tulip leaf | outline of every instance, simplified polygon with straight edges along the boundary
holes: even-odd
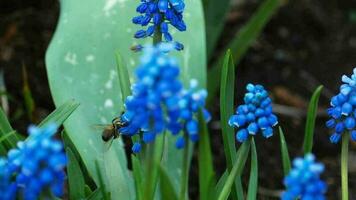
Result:
[[[75,99],[81,106],[65,121],[64,125],[70,139],[76,147],[85,166],[97,185],[99,185],[99,179],[95,164],[96,162],[106,188],[113,199],[135,199],[134,182],[127,169],[127,161],[121,139],[114,141],[109,151],[101,139],[100,131],[91,128],[96,124],[107,124],[121,113],[123,106],[123,96],[127,95],[127,89],[125,94],[121,94],[120,83],[126,82],[121,75],[117,74],[117,65],[114,53],[118,52],[121,56],[119,61],[126,66],[131,82],[135,81],[133,70],[138,66],[140,53],[136,53],[129,50],[132,45],[149,43],[153,40],[137,40],[133,38],[135,31],[142,28],[131,23],[132,17],[138,15],[135,11],[140,2],[139,0],[87,0],[84,7],[82,1],[61,0],[60,5],[60,16],[55,33],[46,54],[46,64],[51,92],[56,106],[60,105],[69,99]],[[183,51],[171,53],[177,57],[181,67],[182,79],[187,84],[189,79],[194,78],[198,80],[201,87],[205,87],[206,81],[206,47],[203,9],[200,1],[186,0],[186,9],[183,16],[187,26],[187,32],[179,32],[171,29],[174,39],[184,44],[185,48]],[[182,164],[182,151],[176,150],[174,144],[175,137],[169,135],[166,139],[163,162],[170,177],[179,177],[179,169]],[[174,188],[179,188],[180,177],[172,180]]]

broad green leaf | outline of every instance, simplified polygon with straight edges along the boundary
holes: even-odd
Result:
[[[125,102],[127,96],[131,95],[131,83],[130,83],[128,70],[125,64],[121,55],[118,51],[116,54],[117,70],[119,79],[119,83],[121,92],[122,102]]]
[[[283,131],[281,127],[279,127],[280,141],[281,151],[282,163],[283,167],[283,171],[285,176],[288,175],[289,172],[291,168],[291,163],[288,151],[288,147],[286,142],[285,139]]]
[[[231,0],[210,0],[212,1],[207,1],[204,5],[204,11],[206,24],[207,46],[208,58],[210,58],[212,54],[220,35],[225,23],[225,19],[230,7]]]
[[[310,153],[312,152],[313,142],[314,130],[317,112],[318,108],[318,104],[320,95],[323,88],[323,86],[319,86],[315,91],[313,94],[311,99],[309,103],[307,118],[305,130],[305,134],[304,138],[303,147],[304,154]]]
[[[228,50],[225,55],[221,75],[220,98],[220,115],[222,127],[222,132],[224,148],[227,166],[229,173],[232,169],[232,166],[236,159],[236,150],[234,133],[234,129],[228,125],[229,118],[234,112],[234,95],[235,87],[234,89],[235,83],[235,68],[230,50]],[[235,183],[232,189],[232,199],[236,199],[237,196],[239,196],[239,199],[243,199],[243,192],[237,192],[238,188],[237,189],[238,183]]]
[[[258,180],[258,163],[256,147],[255,142],[253,136],[251,139],[251,158],[250,175],[248,188],[247,199],[249,200],[253,200],[257,199]]]
[[[64,124],[70,138],[77,148],[84,163],[98,185],[98,178],[94,163],[98,160],[103,179],[113,199],[135,199],[135,193],[132,189],[134,184],[126,168],[127,164],[121,140],[115,141],[110,150],[106,152],[99,133],[91,128],[92,124],[108,123],[122,111],[122,101],[119,83],[119,78],[116,72],[115,52],[120,52],[123,62],[128,64],[127,67],[131,82],[135,81],[132,72],[138,64],[138,54],[128,50],[131,46],[139,43],[146,44],[149,40],[137,40],[133,38],[134,32],[142,27],[131,23],[132,17],[136,16],[135,10],[140,1],[136,0],[87,0],[84,7],[82,1],[61,0],[61,6],[60,17],[57,28],[46,54],[46,64],[50,86],[54,101],[57,106],[61,104],[67,99],[76,99],[81,105],[78,109]],[[185,45],[184,51],[172,53],[177,57],[181,66],[182,80],[188,80],[195,77],[204,88],[206,81],[206,52],[204,26],[204,18],[200,1],[187,0],[184,18],[187,25],[187,32],[177,32],[172,28],[174,38]],[[182,159],[176,159],[181,153],[172,145],[164,145],[170,150],[165,154],[164,163],[170,177],[179,177],[179,170]],[[169,135],[165,144],[174,144],[175,137]],[[174,188],[178,188],[180,178],[175,178],[174,183]],[[175,156],[167,156],[171,154]]]
[[[85,197],[85,185],[84,174],[83,174],[78,161],[77,160],[74,154],[71,149],[67,147],[66,150],[67,155],[69,161],[67,167],[68,178],[69,188],[69,198],[72,199],[84,199]]]
[[[204,200],[211,199],[210,193],[214,189],[210,187],[216,184],[211,185],[211,182],[215,180],[215,173],[213,167],[213,162],[209,134],[206,123],[204,119],[201,111],[200,110],[198,119],[199,123],[199,148],[198,152],[199,180],[199,195],[200,199]]]
[[[97,174],[98,180],[98,184],[103,198],[101,199],[106,200],[111,200],[110,193],[111,192],[107,189],[106,184],[104,181],[103,175],[101,173],[100,167],[98,161],[95,161],[95,166]]]
[[[41,127],[43,127],[49,124],[50,123],[55,123],[58,125],[59,125],[63,124],[66,119],[77,109],[79,105],[80,104],[73,100],[69,100],[64,103],[56,108],[56,109],[43,120],[42,121],[39,125]]]
[[[252,17],[237,33],[235,37],[229,44],[226,49],[231,49],[231,53],[234,57],[235,66],[239,63],[250,47],[260,34],[265,26],[269,21],[273,15],[277,11],[281,4],[282,4],[283,0],[265,0],[259,7]],[[220,84],[220,76],[222,68],[221,67],[224,59],[224,55],[220,55],[220,56],[217,60],[212,66],[209,70],[208,75],[208,91],[210,95],[210,100],[207,102],[211,102],[211,97],[214,97],[214,95],[218,89]]]
[[[84,188],[85,194],[85,196],[88,197],[91,195],[92,195],[93,192],[91,188],[87,185],[86,184]]]
[[[178,200],[178,198],[172,183],[165,169],[161,166],[160,167],[160,185],[161,199]]]
[[[241,145],[238,151],[238,156],[231,171],[228,176],[221,191],[221,192],[218,197],[218,200],[227,200],[230,194],[231,189],[235,181],[236,177],[241,176],[242,172],[244,168],[245,162],[248,156],[250,148],[250,140],[247,140]]]

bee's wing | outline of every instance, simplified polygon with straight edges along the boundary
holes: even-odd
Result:
[[[105,145],[104,149],[105,147],[105,152],[109,151],[109,150],[111,147],[114,140],[113,138],[111,139],[107,142],[105,142],[104,147]]]
[[[112,125],[108,124],[93,124],[95,125],[91,125],[91,128],[94,130],[101,131],[105,129],[107,127]]]

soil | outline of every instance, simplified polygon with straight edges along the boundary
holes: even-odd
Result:
[[[275,103],[280,125],[283,126],[290,153],[292,158],[302,155],[301,147],[304,133],[305,117],[305,112],[310,96],[318,85],[324,85],[324,89],[320,99],[320,110],[316,125],[314,152],[319,160],[326,164],[326,170],[323,177],[329,185],[328,194],[329,199],[340,199],[340,172],[339,159],[340,145],[331,145],[328,139],[330,131],[325,128],[324,124],[327,119],[325,113],[330,97],[338,92],[338,88],[341,82],[340,77],[344,74],[350,75],[356,62],[356,2],[344,0],[316,1],[300,0],[290,0],[287,5],[283,6],[267,25],[263,32],[237,67],[236,94],[236,105],[241,103],[245,85],[250,82],[263,84],[271,93]],[[15,0],[11,1],[0,1],[0,70],[3,71],[9,105],[8,113],[13,126],[21,132],[24,132],[29,122],[36,123],[42,119],[54,109],[49,89],[44,62],[45,51],[56,27],[59,11],[59,2],[52,0]],[[256,138],[259,162],[259,182],[260,186],[258,199],[278,199],[274,197],[283,189],[282,180],[283,179],[278,136],[277,131],[272,138],[266,140],[258,136]],[[219,54],[235,33],[250,17],[261,1],[246,1],[232,6],[222,33],[215,54]],[[218,106],[214,106],[210,109],[213,114],[213,121],[209,124],[211,132],[211,137],[215,168],[218,175],[222,174],[225,168],[225,161],[220,130]],[[23,96],[23,65],[26,69],[29,84],[36,106],[34,112],[28,115]],[[350,191],[356,191],[356,178],[355,145],[351,145],[350,156],[350,168],[349,181]],[[198,195],[197,178],[197,164],[194,158],[190,179],[191,184],[190,191],[192,199],[196,199]],[[350,199],[356,199],[356,194],[351,193]],[[213,105],[219,104],[218,95]],[[244,181],[248,181],[248,177],[244,177]],[[249,174],[247,169],[244,174]]]

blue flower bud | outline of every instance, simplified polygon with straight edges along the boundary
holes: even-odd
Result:
[[[230,126],[235,126],[237,127],[244,126],[246,122],[246,117],[243,115],[232,115],[229,120],[228,122]]]
[[[356,122],[354,118],[352,117],[348,117],[346,118],[344,123],[346,128],[349,130],[351,130],[355,128]]]
[[[351,135],[350,133],[351,139],[352,141],[356,141],[356,130],[351,131]]]
[[[341,135],[342,134],[335,133],[331,135],[330,138],[330,142],[336,144],[334,143],[338,143],[340,141]]]
[[[140,30],[135,33],[135,38],[142,38],[146,37],[146,31],[142,30]]]
[[[336,125],[336,121],[333,119],[331,119],[327,121],[326,124],[327,128],[334,128]]]
[[[255,115],[257,117],[265,116],[265,110],[261,108],[258,108],[257,110],[256,108]]]
[[[236,140],[237,140],[242,143],[243,142],[247,140],[249,135],[248,131],[245,129],[240,129],[236,134]]]
[[[259,128],[257,124],[255,123],[250,123],[248,127],[247,128],[247,129],[249,133],[249,134],[254,135],[258,132]]]
[[[184,45],[178,42],[175,42],[175,49],[179,51],[183,50],[184,49]]]
[[[262,135],[266,138],[268,138],[272,136],[273,134],[273,129],[271,127],[267,127],[267,128],[262,130]]]
[[[176,141],[176,145],[175,143],[177,149],[181,149],[184,148],[185,144],[185,140],[184,137],[178,137]]]
[[[139,5],[136,9],[137,12],[141,13],[145,13],[146,9],[148,8],[148,4],[147,3],[143,3]]]
[[[184,8],[185,8],[185,4],[184,4],[183,0],[169,0],[175,10],[179,13],[183,12]]]
[[[143,135],[143,139],[142,137],[143,141],[143,142],[148,143],[152,143],[150,142],[154,141],[156,135],[152,132],[144,132]]]
[[[258,119],[258,124],[260,128],[261,126],[261,129],[264,129],[270,126],[270,124],[267,118],[266,117],[262,117]]]
[[[340,123],[337,123],[335,129],[336,133],[339,133],[340,134],[344,131],[345,127],[343,123],[342,122],[338,122]]]
[[[132,147],[132,152],[135,153],[139,153],[141,150],[141,144],[137,142],[135,142]]]
[[[158,3],[158,5],[159,11],[163,12],[163,13],[167,11],[168,7],[168,1],[166,0],[159,0]]]
[[[250,114],[249,112],[246,116],[247,121],[250,122],[254,121],[256,118],[254,114],[250,112]]]
[[[341,109],[342,113],[342,115],[346,115],[347,117],[352,111],[352,105],[349,103],[347,102],[343,104]]]
[[[149,26],[146,32],[147,36],[152,36],[155,30],[155,27],[153,26]]]
[[[188,121],[186,125],[186,129],[187,131],[190,135],[194,134],[198,134],[198,124],[196,120],[190,120],[192,121]]]
[[[168,33],[163,33],[163,35],[165,39],[167,42],[171,42],[173,39],[170,33],[166,32]]]

